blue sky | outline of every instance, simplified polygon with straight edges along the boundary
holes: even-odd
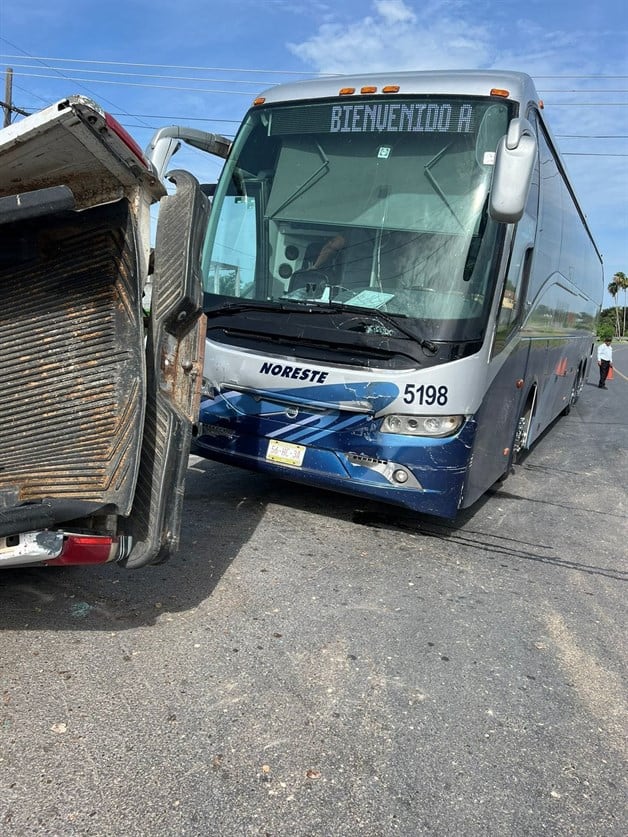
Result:
[[[13,67],[13,104],[30,112],[75,92],[90,96],[115,115],[144,147],[155,128],[175,122],[231,135],[256,93],[273,84],[319,73],[401,69],[468,68],[516,69],[534,77],[548,119],[605,262],[606,285],[617,270],[628,274],[628,16],[625,0],[494,2],[481,0],[303,0],[135,0],[100,2],[83,0],[0,0],[0,68]]]

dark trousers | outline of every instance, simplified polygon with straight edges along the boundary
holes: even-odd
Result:
[[[599,371],[600,369],[599,387],[604,387],[606,379],[608,375],[611,364],[610,361],[602,360],[600,363]]]

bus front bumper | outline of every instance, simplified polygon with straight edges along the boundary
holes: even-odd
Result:
[[[199,424],[198,433],[192,444],[192,452],[202,457],[300,483],[395,505],[414,511],[451,519],[455,517],[460,505],[469,463],[474,426],[453,437],[442,439],[412,439],[390,436],[386,447],[378,446],[376,456],[373,451],[357,449],[346,453],[321,447],[298,445],[246,434],[219,425]]]

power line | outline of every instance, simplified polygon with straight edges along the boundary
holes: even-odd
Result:
[[[575,135],[555,134],[556,138],[565,139],[628,139],[628,135]]]
[[[138,82],[110,80],[106,79],[89,79],[65,76],[59,73],[60,76],[75,83],[81,84],[85,83],[124,87],[132,87],[170,91],[249,96],[254,95],[256,90],[243,91],[239,90],[217,89],[172,85],[162,85]],[[551,102],[545,102],[545,108],[552,107],[628,107],[628,102]],[[15,73],[22,78],[42,78],[51,79],[50,75],[31,73]],[[217,81],[226,84],[252,84],[252,82],[244,82],[226,79],[217,79],[207,80],[199,79],[199,81]],[[268,82],[260,81],[257,85],[257,89]],[[88,91],[93,95],[93,91]]]
[[[51,57],[40,57],[29,55],[33,60],[44,61],[51,61],[73,63],[135,67],[189,70],[216,72],[263,73],[283,75],[291,75],[311,77],[314,73],[306,71],[261,69],[245,68],[231,68],[177,65],[143,63],[111,61],[102,61],[90,59],[75,59]],[[0,58],[13,60],[24,57],[17,55],[0,54]],[[0,36],[0,40],[11,43],[4,38]],[[11,44],[14,48],[19,49],[16,45]],[[334,74],[321,74],[325,75],[336,75]]]
[[[23,54],[0,54],[4,58],[23,60],[25,56],[44,66],[48,71],[77,84],[92,83],[115,86],[140,87],[185,92],[216,94],[248,95],[252,92],[179,86],[175,85],[156,85],[130,81],[120,81],[90,78],[70,77],[61,69],[44,63],[51,61],[74,65],[74,69],[94,75],[112,75],[123,76],[128,74],[111,70],[88,70],[83,65],[91,65],[101,67],[122,67],[146,69],[192,70],[206,72],[253,74],[266,73],[270,75],[312,76],[312,72],[289,70],[274,70],[254,68],[222,67],[205,67],[197,65],[178,65],[122,61],[110,61],[57,57],[33,56],[4,37],[0,37],[2,41],[19,50]],[[132,78],[151,78],[173,80],[206,82],[221,82],[228,85],[246,84],[259,86],[274,83],[264,79],[257,79],[251,82],[240,79],[219,79],[149,73],[132,73]],[[546,104],[551,107],[621,107],[628,106],[628,102],[601,102],[550,102]],[[628,78],[628,76],[593,75],[559,75],[539,76],[535,78],[558,80],[576,79],[583,80],[603,79],[616,81]],[[596,90],[582,90],[548,89],[543,93],[600,93],[611,94],[628,92],[624,89]],[[19,72],[24,78],[50,78],[49,75]],[[32,69],[36,65],[20,64],[17,69],[25,68]]]
[[[591,152],[565,152],[561,152],[561,156],[581,156],[610,157],[628,157],[628,153],[613,153]]]
[[[27,116],[30,115],[29,112],[22,109],[7,102],[0,100],[0,107],[8,110],[14,112],[18,113],[23,116]]]
[[[110,70],[92,70],[81,67],[81,71],[92,75],[127,76],[125,81],[110,79],[76,77],[68,76],[61,68],[45,65],[46,60],[76,65],[80,64],[151,69],[187,70],[252,74],[266,73],[275,75],[312,76],[312,72],[242,68],[205,67],[192,65],[175,65],[83,59],[55,58],[33,56],[0,36],[3,41],[21,51],[23,55],[0,55],[0,57],[22,60],[24,56],[40,63],[51,74],[19,73],[23,78],[41,78],[54,80],[53,74],[73,83],[82,85],[86,82],[99,85],[106,84],[112,86],[150,88],[159,90],[227,95],[253,96],[255,90],[217,89],[143,83],[128,80],[128,74]],[[260,79],[255,80],[202,78],[191,76],[174,76],[151,73],[132,73],[131,78],[153,78],[157,79],[222,83],[228,85],[255,85],[259,87],[273,82]],[[151,119],[176,121],[180,123],[197,122],[229,124],[238,125],[240,120],[215,119],[210,117],[186,117],[134,114],[124,111],[111,114],[140,120]],[[547,107],[627,107],[628,102],[546,102]],[[537,76],[536,79],[605,79],[618,81],[628,76],[583,75],[579,76]],[[626,135],[556,135],[561,139],[627,139]],[[614,94],[628,91],[616,88],[609,90],[565,90],[549,89],[544,93],[605,93]],[[626,157],[626,154],[594,152],[563,152],[563,156]],[[37,65],[19,64],[16,69],[34,69]],[[147,122],[139,125],[129,123],[129,127],[152,128]],[[43,98],[16,85],[16,87],[46,102]],[[102,97],[103,101],[113,104],[110,100]],[[91,95],[95,95],[89,88],[85,88]],[[21,114],[27,114],[27,110],[21,110]]]
[[[75,77],[69,77],[65,76],[66,80],[81,84],[88,82],[92,84],[104,84],[112,86],[144,88],[171,91],[203,93],[221,94],[253,96],[257,90],[244,91],[234,90],[217,90],[195,87],[190,87],[170,85],[160,85],[144,83],[128,82],[100,79],[86,79]],[[22,78],[43,78],[50,79],[51,76],[41,74],[29,73],[17,73]],[[227,80],[219,80],[225,83],[232,83]],[[91,95],[95,95],[93,91],[89,91]]]
[[[605,107],[628,107],[628,101],[624,102],[544,102],[545,110],[549,107],[598,107],[596,108]]]
[[[226,119],[210,117],[197,117],[170,115],[153,114],[149,115],[145,114],[136,114],[137,118],[168,120],[172,120],[180,124],[187,121],[204,122],[228,123],[238,125],[241,123],[242,119]],[[124,114],[114,112],[110,112],[111,115],[117,117]]]
[[[210,78],[205,77],[140,73],[132,73],[108,70],[93,70],[80,68],[80,72],[95,75],[121,76],[127,78],[151,78],[168,80],[228,83],[231,84],[249,85],[258,84],[275,84],[275,81],[253,81],[238,79]],[[24,64],[16,64],[17,69],[38,69],[40,65]],[[55,67],[47,67],[52,71],[57,71],[60,69]],[[28,77],[32,74],[24,73],[20,74]],[[100,79],[94,79],[94,81],[100,81]]]
[[[261,80],[251,81],[240,79],[210,78],[203,76],[168,75],[161,73],[134,73],[112,70],[94,70],[83,67],[76,67],[80,72],[95,75],[101,75],[130,77],[139,79],[148,78],[168,80],[208,82],[225,82],[231,84],[275,84],[272,80]],[[541,91],[545,94],[549,93],[556,94],[592,93],[603,94],[628,93],[628,89],[620,88],[585,88],[583,89],[548,89]],[[264,71],[248,71],[240,69],[205,68],[209,72],[246,72],[255,73]],[[37,69],[40,64],[27,64],[21,63],[15,66],[19,69]],[[138,66],[157,67],[161,65],[126,65],[121,62],[107,62],[113,66]],[[50,71],[61,72],[63,68],[46,65]],[[76,63],[97,63],[95,62],[80,62]],[[97,62],[102,66],[106,62]],[[174,69],[187,69],[183,67],[178,68]],[[31,74],[22,73],[26,76]],[[268,71],[278,73],[279,71]]]
[[[46,66],[43,59],[36,59],[25,50],[0,35],[0,39],[15,49],[19,50],[22,54],[27,56],[32,59],[38,61],[44,66]],[[57,75],[69,81],[74,81],[59,71],[55,71]],[[113,102],[103,97],[104,101],[111,105],[116,106]],[[96,95],[89,88],[85,87],[85,90],[93,96]],[[131,118],[131,114],[126,114]],[[48,75],[43,77],[48,78]]]
[[[21,85],[14,84],[14,88],[18,89],[30,96],[38,99],[46,105],[50,103],[49,99],[43,97],[38,94],[28,90],[20,86]]]
[[[265,68],[210,67],[194,65],[181,65],[133,62],[127,61],[106,61],[94,59],[84,59],[28,55],[34,60],[52,62],[83,64],[137,67],[154,69],[159,68],[174,70],[188,70],[220,72],[255,73],[266,73],[278,75],[292,75],[310,77],[314,75],[336,75],[334,74],[315,74],[310,71],[282,70],[276,70]],[[556,80],[560,79],[597,80],[628,79],[628,75],[587,74],[589,75],[534,75],[533,78],[537,80],[543,79]],[[22,58],[22,55],[0,54],[0,58],[12,60]],[[0,36],[1,40],[17,49],[21,49],[4,38]]]
[[[608,93],[627,93],[628,89],[612,88],[602,89],[585,88],[581,89],[543,89],[543,93]]]
[[[534,79],[607,79],[628,79],[628,76],[624,75],[556,75],[552,76],[534,75]]]

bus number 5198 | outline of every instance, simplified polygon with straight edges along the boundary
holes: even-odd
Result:
[[[448,387],[446,386],[423,385],[407,384],[405,388],[403,401],[408,404],[424,405],[431,406],[435,404],[441,406],[445,406],[448,401]]]

